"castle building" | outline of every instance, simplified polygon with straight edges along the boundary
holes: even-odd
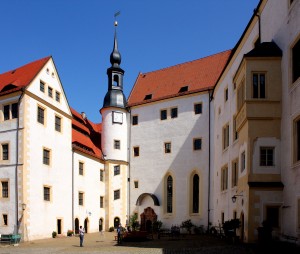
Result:
[[[296,0],[261,0],[241,37],[233,49],[192,61],[146,73],[140,73],[127,100],[123,92],[123,77],[125,72],[121,67],[121,55],[118,48],[117,33],[115,29],[113,49],[110,58],[111,67],[107,69],[108,86],[100,112],[102,116],[102,123],[93,123],[85,115],[74,110],[69,104],[52,57],[46,57],[0,75],[0,234],[21,233],[24,241],[51,237],[52,231],[66,235],[68,230],[78,231],[79,225],[83,225],[88,233],[128,224],[131,216],[137,214],[141,229],[149,231],[155,221],[160,220],[166,229],[190,219],[197,226],[201,225],[208,230],[234,218],[239,218],[241,225],[237,233],[243,242],[255,242],[259,238],[257,229],[265,220],[272,225],[274,238],[284,235],[299,237],[300,229],[300,72],[300,3]]]

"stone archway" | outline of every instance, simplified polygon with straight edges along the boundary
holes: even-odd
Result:
[[[157,216],[153,209],[151,207],[147,207],[144,211],[140,216],[141,220],[141,222],[140,226],[142,231],[148,231],[148,232],[152,231],[152,226],[155,221],[157,221]]]

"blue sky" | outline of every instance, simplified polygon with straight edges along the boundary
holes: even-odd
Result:
[[[140,71],[145,73],[207,56],[233,48],[241,36],[260,0],[102,0],[0,0],[0,7],[1,12],[0,19],[1,42],[0,47],[0,74],[46,56],[52,55],[55,63],[70,106],[80,112],[84,111],[90,120],[97,122],[101,121],[99,110],[102,106],[104,96],[107,90],[107,79],[106,70],[110,65],[109,58],[113,47],[114,23],[114,13],[120,11],[121,15],[117,17],[118,23],[118,38],[119,48],[122,58],[121,67],[125,70],[124,83],[124,92],[127,98]]]

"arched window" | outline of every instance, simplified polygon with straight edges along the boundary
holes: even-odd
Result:
[[[199,213],[199,178],[198,174],[195,174],[193,177],[193,190],[192,194],[193,198],[192,209],[193,213]]]
[[[172,208],[173,192],[173,180],[171,176],[168,176],[167,181],[167,213],[172,213]]]
[[[117,217],[115,217],[114,220],[114,228],[117,228],[120,223],[121,223],[119,218]]]

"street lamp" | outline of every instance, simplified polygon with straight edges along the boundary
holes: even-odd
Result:
[[[233,197],[231,198],[233,203],[235,203],[237,198],[237,197],[242,196],[244,195],[233,195],[235,196],[231,196]]]

